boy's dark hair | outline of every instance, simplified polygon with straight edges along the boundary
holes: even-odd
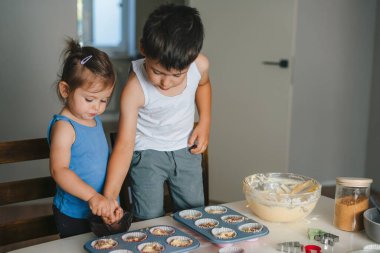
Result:
[[[159,7],[150,14],[144,26],[141,40],[141,44],[145,57],[158,60],[160,64],[168,70],[172,69],[181,70],[187,67],[196,59],[202,48],[204,36],[204,30],[200,15],[197,9],[187,6],[182,5],[166,4]]]
[[[71,38],[66,40],[67,46],[63,52],[64,60],[62,69],[62,73],[57,77],[59,78],[58,83],[62,81],[66,82],[69,86],[71,92],[77,88],[84,84],[88,81],[83,74],[86,68],[92,73],[98,77],[103,78],[105,88],[115,84],[116,77],[113,66],[107,54],[93,47],[81,46],[78,42]],[[57,84],[57,93],[60,100],[64,102],[64,100],[59,91],[59,87]]]

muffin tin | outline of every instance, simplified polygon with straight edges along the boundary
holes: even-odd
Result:
[[[186,252],[198,248],[200,245],[199,241],[192,236],[175,227],[166,225],[159,225],[145,228],[121,233],[95,239],[89,241],[84,244],[84,248],[91,253],[141,253],[145,251],[143,250],[155,247],[156,251],[153,252],[174,253]],[[102,243],[110,243],[113,247],[102,249],[98,249],[95,247],[104,247]],[[154,251],[146,251],[150,253]]]
[[[213,206],[199,207],[174,213],[173,218],[193,230],[199,233],[213,243],[223,246],[240,241],[249,240],[253,240],[266,235],[270,232],[267,227],[227,207],[220,205],[215,205]]]

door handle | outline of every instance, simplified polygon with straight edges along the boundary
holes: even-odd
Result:
[[[263,61],[262,63],[265,65],[276,65],[280,67],[281,68],[288,68],[288,66],[289,64],[287,59],[281,59],[277,62],[271,61]]]

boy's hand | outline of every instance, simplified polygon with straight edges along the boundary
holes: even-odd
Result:
[[[93,214],[98,216],[113,217],[113,213],[114,211],[118,206],[118,204],[116,200],[109,199],[98,193],[95,194],[95,195],[91,197],[88,201],[89,206]]]
[[[188,145],[190,149],[190,152],[194,154],[200,154],[204,152],[207,148],[209,140],[209,127],[198,124],[193,131],[193,132],[189,139]]]

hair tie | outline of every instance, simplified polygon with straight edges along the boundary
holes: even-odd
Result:
[[[92,58],[92,55],[90,55],[86,57],[81,60],[80,63],[83,65]]]

